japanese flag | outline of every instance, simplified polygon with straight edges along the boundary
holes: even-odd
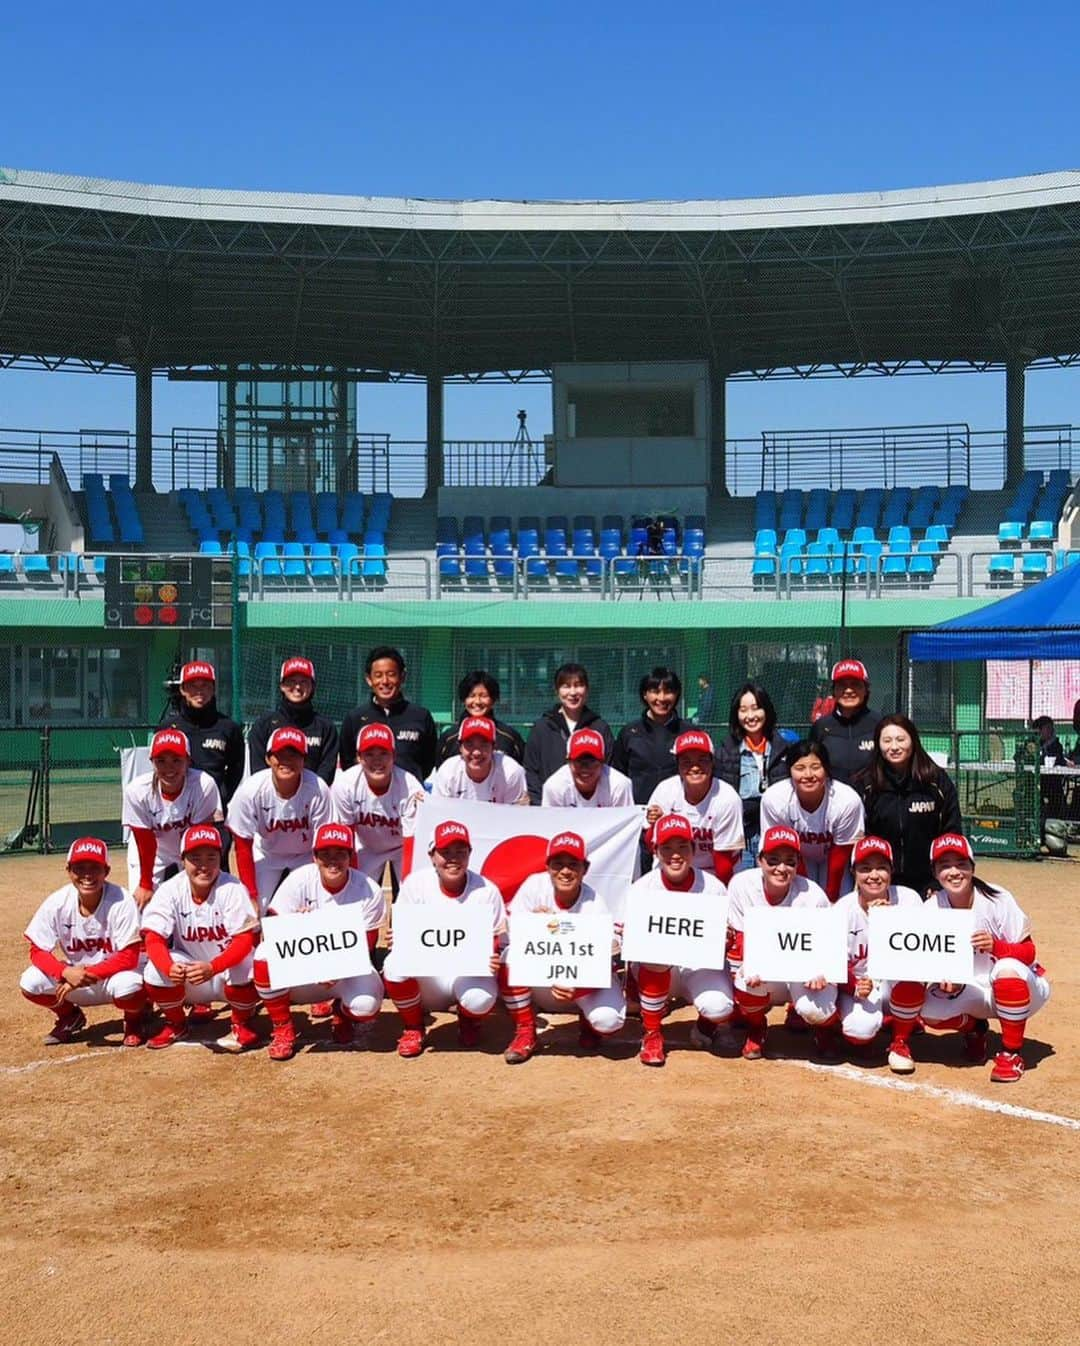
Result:
[[[544,869],[548,841],[562,831],[574,831],[584,838],[589,865],[586,882],[602,896],[616,920],[621,920],[628,887],[639,875],[639,843],[644,820],[642,807],[574,809],[518,806],[429,797],[419,805],[415,816],[411,868],[417,870],[430,866],[429,842],[437,823],[452,820],[462,823],[469,831],[472,849],[470,868],[495,883],[508,904],[525,878]]]

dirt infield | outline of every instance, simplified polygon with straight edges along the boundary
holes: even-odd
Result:
[[[979,873],[1010,888],[1030,915],[1055,993],[1030,1029],[1026,1077],[1014,1086],[990,1086],[987,1067],[961,1066],[956,1037],[917,1037],[914,1089],[868,1088],[865,1077],[896,1083],[885,1067],[811,1070],[792,1062],[724,1060],[687,1048],[688,1011],[673,1016],[668,1067],[652,1072],[638,1065],[631,1033],[604,1058],[578,1059],[568,1027],[551,1029],[534,1061],[512,1070],[500,1058],[510,1031],[503,1015],[487,1024],[484,1051],[461,1053],[448,1020],[433,1033],[434,1048],[412,1063],[395,1057],[396,1016],[385,1010],[364,1051],[330,1049],[326,1024],[304,1034],[311,1046],[287,1064],[271,1064],[263,1050],[236,1058],[185,1044],[160,1053],[119,1050],[118,1015],[101,1009],[77,1046],[43,1048],[48,1016],[22,1000],[15,985],[25,959],[20,934],[39,899],[62,881],[62,857],[7,860],[0,875],[0,978],[5,989],[0,1068],[6,1299],[0,1342],[246,1344],[501,1343],[731,1342],[746,1346],[998,1341],[1076,1344],[1079,1253],[1073,1234],[1080,1193],[1080,1130],[1025,1116],[977,1110],[967,1098],[1080,1120],[1080,865],[985,863]],[[770,1041],[795,1061],[806,1059],[808,1040],[777,1032]]]

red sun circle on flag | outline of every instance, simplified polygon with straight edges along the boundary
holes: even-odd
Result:
[[[528,876],[544,869],[547,849],[547,839],[537,836],[526,835],[509,838],[500,842],[488,853],[481,866],[481,874],[498,888],[507,904],[511,902],[521,884]]]

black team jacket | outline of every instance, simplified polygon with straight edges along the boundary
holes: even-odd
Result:
[[[566,762],[567,743],[570,733],[560,707],[556,706],[542,715],[533,725],[526,743],[524,764],[530,803],[540,805],[543,783]],[[611,728],[599,715],[585,706],[575,728],[590,728],[600,733],[604,739],[607,759],[610,760],[614,744]]]
[[[842,718],[837,709],[815,721],[810,728],[809,737],[812,742],[825,745],[830,761],[830,773],[833,779],[849,785],[859,773],[869,766],[873,758],[875,733],[883,714],[864,705],[851,719]]]
[[[211,776],[217,785],[223,805],[227,805],[243,777],[244,767],[244,741],[241,727],[217,708],[216,700],[212,699],[205,707],[195,708],[184,702],[166,711],[161,720],[161,728],[175,728],[186,734],[191,748],[191,765]]]
[[[437,732],[433,718],[427,709],[400,696],[384,710],[372,697],[368,703],[347,713],[342,724],[340,746],[340,762],[343,770],[355,765],[357,758],[356,748],[359,732],[367,724],[386,724],[393,732],[395,739],[395,764],[414,775],[422,782],[426,780],[436,762]]]
[[[677,774],[677,766],[673,751],[675,741],[683,732],[698,727],[675,714],[664,724],[653,720],[646,710],[639,718],[623,727],[616,739],[611,758],[611,765],[631,779],[635,803],[645,804],[659,783]]]
[[[329,785],[333,781],[337,763],[338,735],[334,721],[315,711],[310,700],[296,705],[282,698],[276,709],[261,716],[252,726],[248,739],[251,774],[266,769],[267,746],[274,731],[283,726],[297,726],[308,738],[308,750],[305,760],[306,767],[316,773]]]

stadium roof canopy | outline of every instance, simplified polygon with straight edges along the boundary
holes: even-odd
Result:
[[[309,365],[376,375],[473,377],[492,371],[544,370],[556,362],[703,359],[731,375],[984,367],[1004,363],[1073,363],[1080,353],[1080,172],[922,190],[756,200],[607,202],[455,201],[302,195],[150,186],[0,169],[0,364],[192,370],[238,364]]]

